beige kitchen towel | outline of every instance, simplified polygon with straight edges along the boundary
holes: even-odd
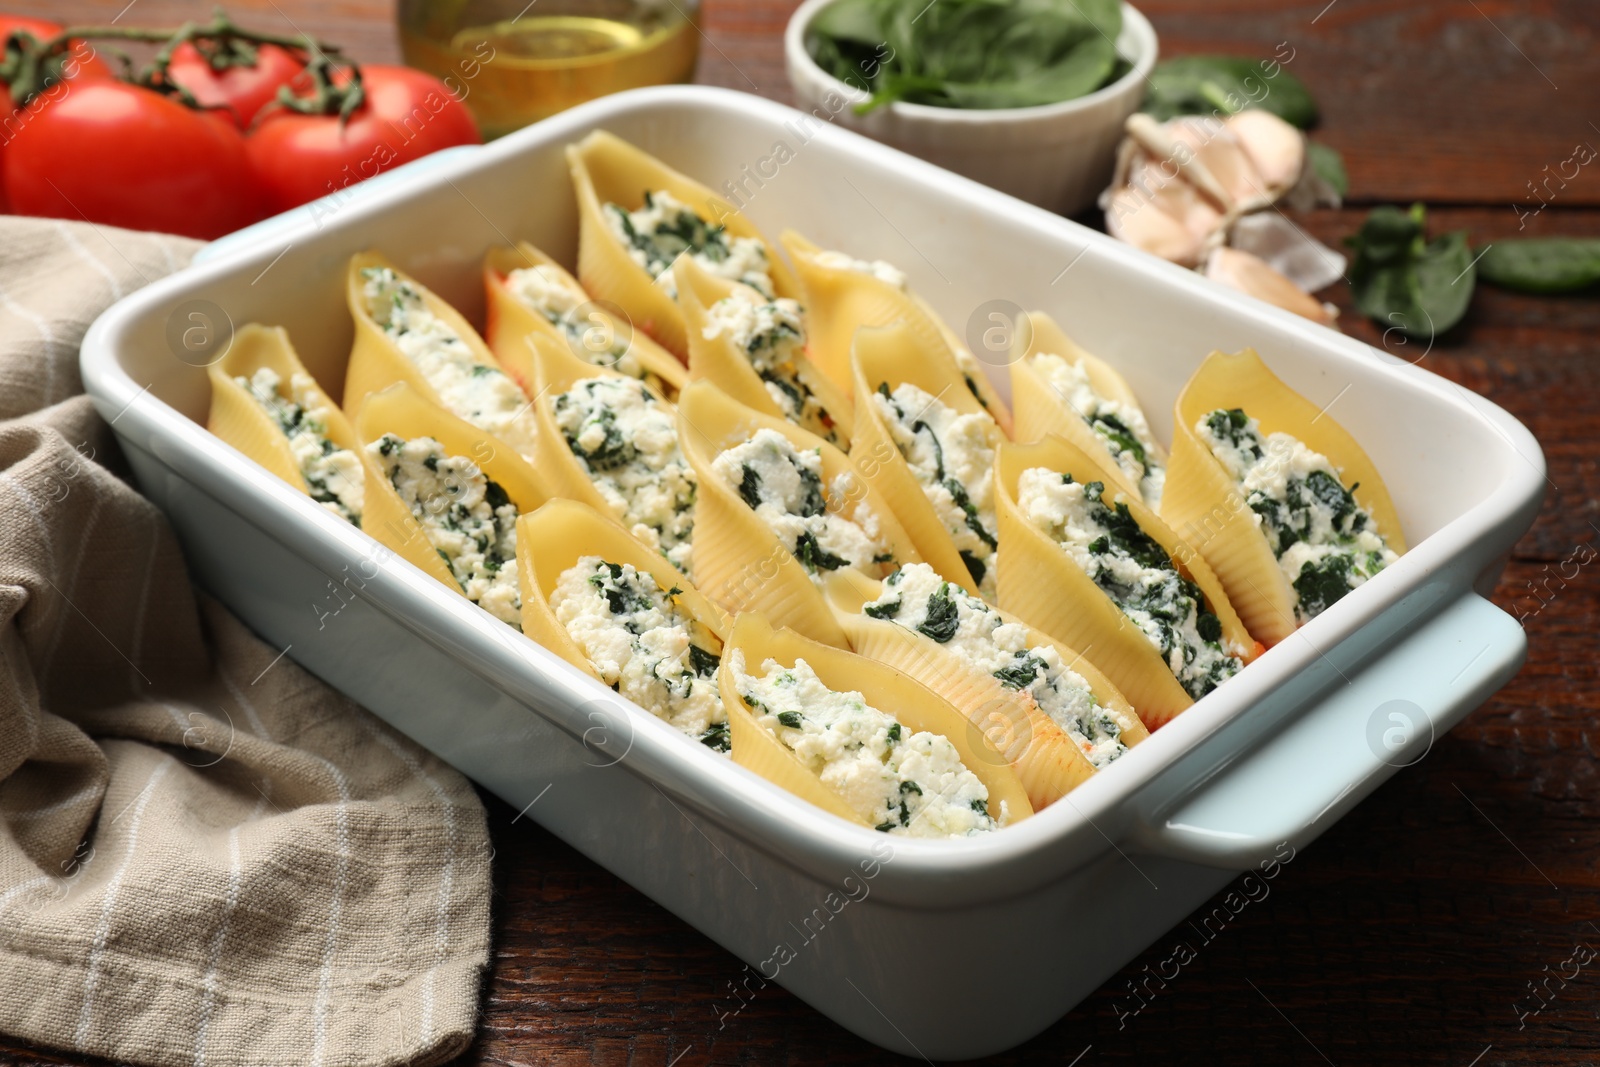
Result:
[[[489,942],[490,857],[483,809],[465,779],[303,671],[192,589],[179,548],[163,516],[127,483],[109,429],[82,394],[76,352],[91,318],[117,298],[187,262],[194,242],[73,223],[0,217],[0,1032],[47,1045],[139,1064],[338,1065],[439,1063],[470,1043]]]

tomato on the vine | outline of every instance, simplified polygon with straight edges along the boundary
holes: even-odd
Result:
[[[290,84],[305,68],[304,60],[293,51],[275,44],[246,45],[223,53],[212,47],[212,53],[218,56],[215,68],[211,58],[192,42],[185,42],[174,50],[167,72],[170,81],[188,91],[202,107],[223,109],[241,130],[248,130],[263,108],[274,100],[280,87]]]
[[[49,41],[61,33],[62,27],[55,22],[16,15],[0,15],[0,44],[4,44],[3,74],[0,78],[0,121],[4,128],[0,136],[0,167],[2,167],[5,147],[37,112],[70,90],[70,82],[110,78],[113,73],[86,41],[74,41],[70,49],[45,70],[34,72],[40,79],[40,84],[18,87],[20,91],[14,93],[10,79],[18,70],[18,57],[9,45],[13,33],[26,33],[39,42]],[[7,210],[3,192],[0,188],[0,211]],[[18,102],[23,93],[33,93],[31,99]]]
[[[261,218],[260,190],[252,174],[242,135],[225,116],[193,109],[152,90],[117,81],[92,81],[74,85],[24,124],[7,148],[4,179],[6,193],[17,214],[73,218],[129,228],[214,238]]]
[[[368,65],[360,67],[359,102],[349,109],[350,94],[356,87],[347,67],[331,75],[315,60],[295,86],[304,107],[317,113],[305,113],[287,108],[267,110],[247,140],[248,154],[272,211],[283,211],[340,190],[354,183],[443,148],[482,142],[479,130],[467,107],[435,77],[407,67]]]

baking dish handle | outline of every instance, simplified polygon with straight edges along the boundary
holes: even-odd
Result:
[[[1239,871],[1275,856],[1284,843],[1299,848],[1313,839],[1399,769],[1422,760],[1434,742],[1505,683],[1521,665],[1526,649],[1525,635],[1518,622],[1480,596],[1470,591],[1417,627],[1269,739],[1232,762],[1156,817],[1137,820],[1134,831],[1137,847],[1166,857]]]

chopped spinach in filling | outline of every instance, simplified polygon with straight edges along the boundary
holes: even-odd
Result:
[[[713,650],[718,642],[678,603],[679,588],[663,590],[649,572],[586,555],[560,575],[550,597],[550,607],[601,679],[622,695],[715,751],[730,751],[727,721],[716,679],[721,653]]]
[[[910,564],[889,576],[877,600],[862,605],[864,614],[914,630],[940,643],[971,671],[990,676],[1016,695],[1025,708],[1038,708],[1062,729],[1097,769],[1124,754],[1123,727],[1114,712],[1098,703],[1087,681],[1065,664],[1054,645],[1030,643],[1027,626],[1006,620],[987,603],[942,578],[927,564]],[[990,737],[1003,752],[1014,742],[1024,740],[1025,723],[1017,723],[1017,737]]]
[[[942,735],[908,730],[891,715],[868,704],[860,692],[828,689],[803,658],[787,668],[768,658],[757,675],[747,670],[741,649],[728,657],[735,687],[758,723],[789,749],[864,821],[884,833],[933,838],[967,836],[997,829],[999,821],[988,813],[989,790],[963,763],[956,747]]]
[[[502,488],[465,457],[449,455],[438,441],[427,436],[405,440],[393,434],[385,434],[367,446],[368,453],[414,517],[468,599],[480,605],[500,620],[521,630],[521,596],[515,563],[518,510]]]
[[[901,382],[892,392],[884,381],[871,398],[886,428],[945,530],[949,534],[980,593],[992,602],[996,596],[997,524],[994,507],[993,462],[1000,434],[997,424],[986,414],[960,412],[914,384]]]
[[[848,518],[844,509],[860,492],[853,474],[841,474],[829,488],[823,485],[820,450],[800,451],[776,430],[762,429],[744,443],[724,451],[713,460],[712,468],[772,530],[818,585],[833,571],[848,567],[876,577],[894,559],[882,539],[877,519],[865,502],[855,502]]]
[[[804,357],[805,338],[802,309],[796,301],[782,298],[761,304],[737,294],[714,303],[708,310],[703,336],[710,341],[726,333],[733,344],[739,348],[762,381],[766,391],[785,419],[836,445],[840,443],[835,416],[826,409],[807,381],[807,373],[816,373]]]
[[[364,503],[364,471],[356,453],[338,446],[327,437],[327,420],[330,413],[317,396],[315,382],[308,375],[294,374],[287,384],[272,369],[262,367],[248,378],[240,376],[234,378],[276,423],[285,436],[311,497],[337,516],[359,527]],[[282,390],[287,385],[288,397]]]
[[[630,257],[676,300],[676,288],[669,268],[678,256],[688,252],[698,264],[714,275],[746,284],[768,299],[775,297],[765,245],[759,239],[731,236],[724,227],[708,222],[666,190],[644,191],[644,207],[631,212],[609,201],[602,209],[614,236],[627,249]]]
[[[425,378],[447,410],[482,430],[497,437],[526,458],[533,455],[537,432],[527,398],[513,380],[497,367],[482,362],[467,341],[429,307],[422,290],[389,268],[371,267],[360,271],[364,282],[363,294],[371,319]]]
[[[1033,365],[1045,378],[1062,403],[1084,420],[1100,439],[1128,480],[1139,488],[1144,502],[1151,508],[1158,507],[1165,480],[1165,468],[1158,460],[1159,450],[1143,413],[1135,406],[1108,399],[1095,390],[1082,361],[1070,362],[1058,355],[1043,353],[1031,357]]]
[[[1105,487],[1099,481],[1081,485],[1068,476],[1041,467],[1024,471],[1018,485],[1018,505],[1031,522],[1058,542],[1073,560],[1147,638],[1187,693],[1197,701],[1241,669],[1243,650],[1224,647],[1218,616],[1210,611],[1199,586],[1181,574],[1164,548],[1139,526],[1123,500],[1104,501]]]
[[[510,271],[505,278],[506,291],[526,308],[546,320],[567,338],[569,350],[591,364],[609,367],[623,374],[646,381],[654,388],[659,388],[660,382],[643,367],[631,350],[629,337],[590,311],[587,315],[582,312],[591,302],[581,289],[576,290],[554,270],[542,264]]]
[[[696,483],[694,471],[680,451],[675,417],[640,380],[617,377],[582,379],[550,401],[553,416],[571,451],[617,519],[686,574],[690,571]]]
[[[1207,414],[1196,425],[1195,431],[1239,487],[1295,595],[1296,622],[1304,624],[1398,558],[1377,531],[1372,514],[1354,499],[1354,485],[1347,489],[1329,460],[1282,431],[1263,436],[1258,422],[1240,409],[1218,409]]]

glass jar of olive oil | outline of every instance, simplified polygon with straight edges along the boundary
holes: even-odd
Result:
[[[496,137],[579,103],[623,89],[691,80],[698,52],[697,0],[399,0],[399,30],[405,62],[438,76],[473,111],[486,138]]]

